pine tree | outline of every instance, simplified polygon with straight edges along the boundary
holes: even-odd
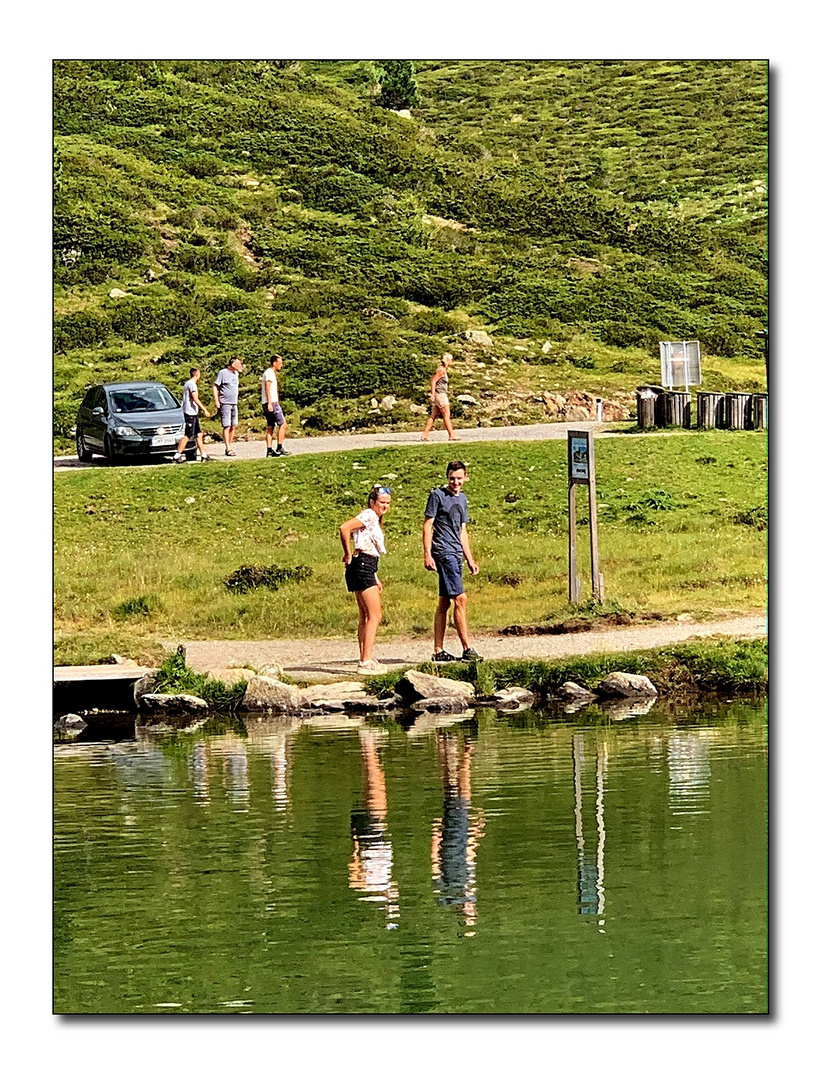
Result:
[[[380,61],[376,72],[381,88],[377,101],[382,107],[398,110],[418,104],[420,97],[416,80],[414,65],[412,61],[396,60]]]

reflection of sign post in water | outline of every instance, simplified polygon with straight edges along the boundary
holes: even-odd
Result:
[[[598,603],[604,600],[604,579],[599,570],[598,551],[594,441],[592,431],[571,431],[568,435],[569,535],[569,591],[571,604],[579,604],[581,596],[581,582],[577,574],[577,546],[576,487],[582,484],[588,488],[592,580],[593,594]]]

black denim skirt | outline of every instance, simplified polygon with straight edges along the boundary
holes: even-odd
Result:
[[[356,551],[353,556],[351,562],[345,567],[345,579],[348,592],[354,592],[363,591],[376,585],[376,575],[380,558],[365,553]]]

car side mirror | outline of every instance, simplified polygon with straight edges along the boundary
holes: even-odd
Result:
[[[100,406],[96,406],[92,411],[92,416],[99,417],[104,416],[104,409]]]

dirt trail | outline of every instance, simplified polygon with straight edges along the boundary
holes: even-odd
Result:
[[[716,635],[738,638],[766,637],[767,626],[765,614],[749,614],[714,622],[692,623],[675,622],[570,634],[523,637],[508,637],[497,634],[475,635],[472,643],[486,659],[554,659],[603,652],[620,652],[653,648]],[[357,642],[349,637],[338,639],[273,640],[269,641],[194,641],[185,643],[187,663],[195,670],[203,672],[229,667],[252,666],[256,668],[277,667],[297,679],[325,681],[356,676]],[[432,642],[430,636],[426,639],[401,637],[380,640],[375,652],[379,662],[393,668],[430,660]],[[457,637],[450,629],[445,643],[452,649]],[[168,640],[165,645],[172,650],[179,643]]]
[[[525,442],[547,440],[566,440],[568,430],[593,430],[597,438],[622,436],[625,424],[590,421],[571,422],[555,422],[488,428],[457,428],[458,441],[463,443],[486,442]],[[339,435],[303,436],[286,439],[286,448],[295,456],[343,451],[355,451],[380,447],[423,445],[420,430],[403,432],[383,431],[374,433],[360,433]],[[221,443],[210,443],[208,451],[213,462],[232,464],[238,461],[265,458],[265,439],[236,440],[234,458],[224,458]],[[58,472],[81,468],[107,468],[104,459],[97,456],[92,463],[83,463],[73,456],[54,457],[54,471]],[[456,443],[450,443],[444,432],[437,430],[432,433],[430,443],[451,446],[452,457],[459,454]],[[131,464],[132,468],[157,468],[171,463],[171,458],[146,464]],[[646,432],[647,436],[667,436],[667,431]],[[208,467],[198,464],[190,467]]]

